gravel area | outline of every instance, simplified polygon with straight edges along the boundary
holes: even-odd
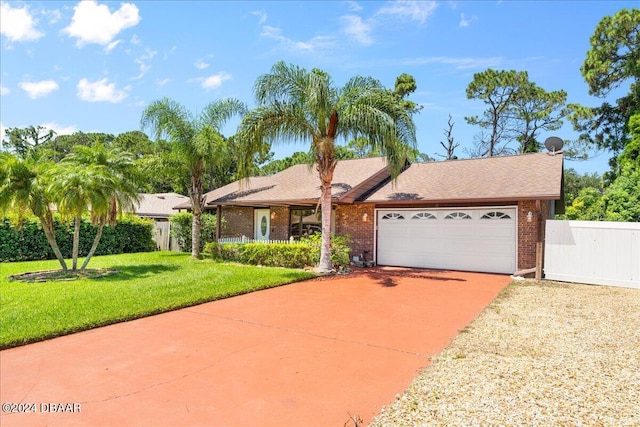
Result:
[[[640,290],[527,280],[512,284],[469,326],[460,332],[454,341],[423,370],[404,394],[400,395],[373,420],[371,427],[398,426],[640,426]]]

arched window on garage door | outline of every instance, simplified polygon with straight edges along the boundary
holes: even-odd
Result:
[[[403,215],[399,213],[393,212],[383,215],[381,219],[384,220],[396,220],[405,219]]]
[[[497,211],[492,211],[494,212],[489,212],[484,214],[481,218],[482,219],[511,219],[511,217],[507,214],[503,212]]]
[[[425,212],[420,212],[415,214],[414,214],[411,219],[418,219],[431,220],[436,219],[436,216],[431,213]]]
[[[472,217],[468,214],[464,212],[452,212],[445,216],[444,219],[472,219]]]

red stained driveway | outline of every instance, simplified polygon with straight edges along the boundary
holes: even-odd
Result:
[[[36,404],[37,413],[1,413],[1,426],[294,426],[342,426],[355,414],[367,423],[398,394],[402,393],[431,357],[446,347],[459,331],[472,321],[511,280],[503,275],[377,267],[348,275],[310,280],[37,343],[0,352],[0,401],[6,403]],[[74,404],[67,407],[81,412],[51,413],[51,403]]]

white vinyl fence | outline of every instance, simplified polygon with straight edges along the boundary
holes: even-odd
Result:
[[[171,225],[169,221],[154,221],[153,234],[152,238],[156,243],[157,248],[164,251],[168,250],[175,251],[180,251],[180,247],[178,242],[175,237],[170,236],[170,229]]]
[[[626,287],[640,289],[640,223],[581,221],[569,221],[547,220],[546,227],[544,270],[546,279],[590,284]]]

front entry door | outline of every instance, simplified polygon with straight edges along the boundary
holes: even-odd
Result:
[[[254,209],[254,235],[256,240],[269,240],[270,220],[270,209]]]

